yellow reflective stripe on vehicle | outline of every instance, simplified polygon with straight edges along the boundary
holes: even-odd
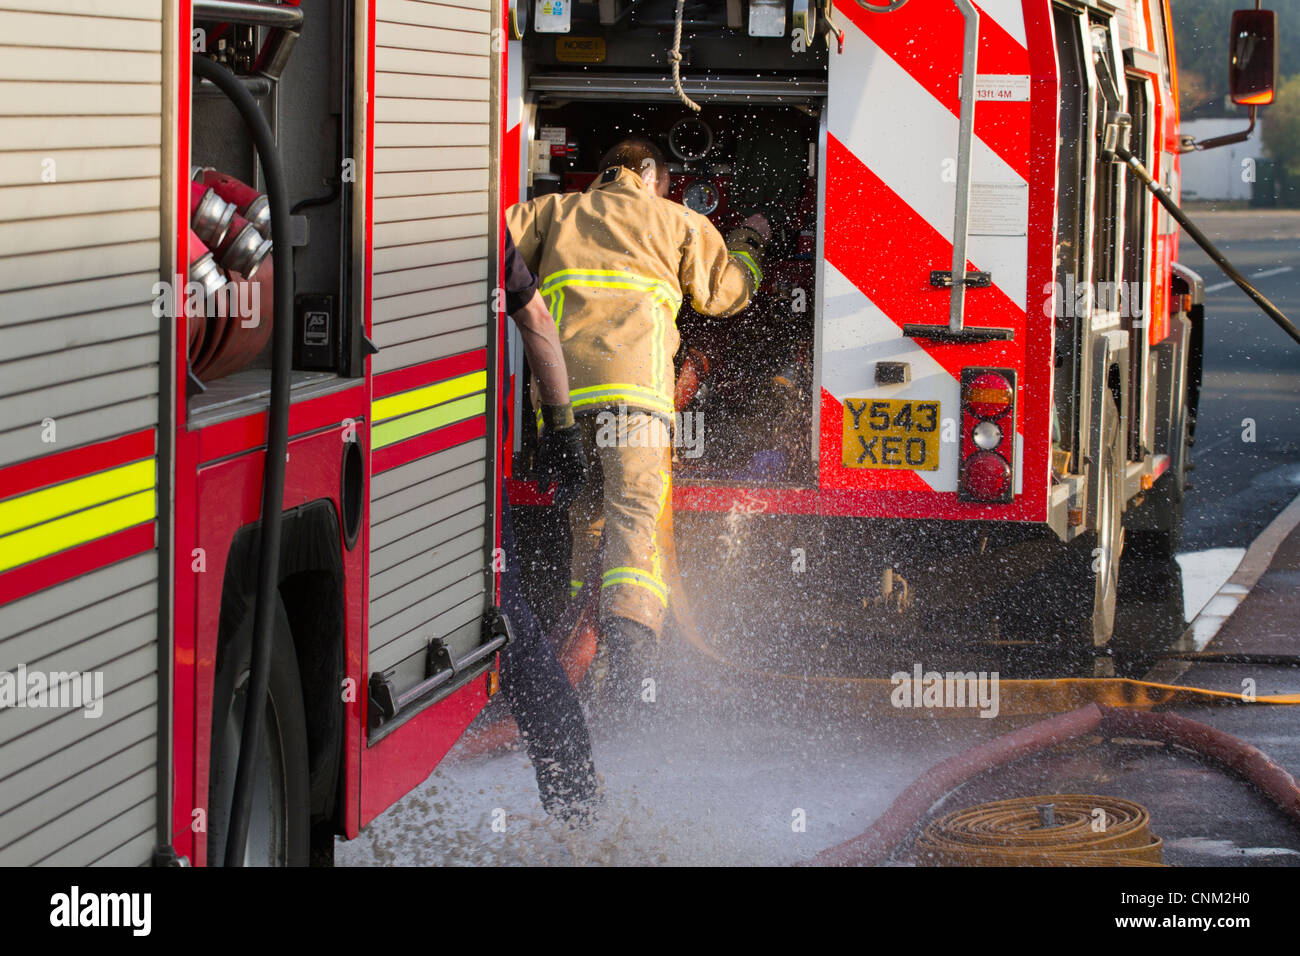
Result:
[[[0,572],[152,520],[156,517],[156,492],[151,489],[68,515],[0,538]]]
[[[761,283],[763,275],[761,269],[753,258],[749,253],[739,250],[731,250],[730,255],[740,260],[747,268],[751,274],[756,289]]]
[[[487,371],[483,370],[372,401],[372,421],[380,422],[425,409],[486,389]]]
[[[371,448],[377,449],[456,422],[485,414],[486,406],[486,395],[481,394],[447,403],[425,411],[405,416],[399,419],[375,426],[372,431]]]
[[[644,588],[655,594],[666,607],[668,603],[668,596],[667,587],[662,580],[658,580],[651,575],[638,569],[627,567],[617,567],[605,572],[602,579],[602,588],[627,584]]]
[[[18,496],[0,504],[0,536],[127,495],[154,488],[156,459],[151,458]]]

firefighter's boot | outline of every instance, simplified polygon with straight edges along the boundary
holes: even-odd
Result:
[[[593,824],[601,802],[601,794],[589,751],[572,747],[573,752],[557,754],[555,759],[543,761],[535,768],[541,802],[548,813],[572,827],[584,830]]]
[[[653,688],[658,676],[656,672],[659,658],[659,637],[652,629],[628,618],[614,616],[604,619],[601,626],[604,648],[603,674],[598,695],[599,705],[617,720],[640,713],[654,702]]]

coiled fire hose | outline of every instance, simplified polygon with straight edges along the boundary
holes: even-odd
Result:
[[[818,854],[804,865],[867,866],[884,864],[940,800],[975,777],[1073,739],[1093,735],[1156,740],[1191,751],[1236,773],[1274,802],[1285,815],[1300,825],[1300,786],[1289,773],[1252,745],[1203,723],[1169,713],[1156,713],[1092,704],[1016,730],[936,764],[904,790],[864,833]]]
[[[1022,797],[982,804],[948,814],[928,825],[913,845],[916,862],[930,866],[1153,866],[1162,862],[1162,840],[1151,833],[1149,812],[1139,804],[1116,797],[1065,793],[1048,797]]]
[[[272,329],[271,385],[267,423],[267,447],[262,489],[257,587],[248,692],[246,700],[224,862],[226,866],[242,866],[249,825],[257,757],[265,723],[265,708],[269,684],[271,648],[278,597],[277,591],[288,436],[288,422],[292,356],[292,322],[280,320]],[[250,132],[265,177],[270,205],[272,240],[275,250],[291,249],[288,188],[272,130],[253,97],[229,70],[199,54],[193,60],[194,75],[211,82],[232,102]],[[283,318],[292,316],[293,290],[293,269],[285,267],[274,269],[274,313]]]

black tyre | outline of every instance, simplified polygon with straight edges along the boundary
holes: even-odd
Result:
[[[1067,545],[1047,599],[1049,617],[1063,656],[1066,671],[1082,676],[1108,676],[1113,672],[1108,645],[1114,633],[1121,556],[1124,545],[1124,532],[1122,523],[1124,459],[1118,412],[1114,401],[1106,401],[1103,408],[1103,447],[1098,451],[1096,465],[1099,469],[1100,491],[1094,529]]]
[[[1119,583],[1119,571],[1124,542],[1122,519],[1124,496],[1124,467],[1125,463],[1123,437],[1120,433],[1118,411],[1113,401],[1104,401],[1102,434],[1105,447],[1100,457],[1100,488],[1096,529],[1093,534],[1090,569],[1093,580],[1093,600],[1091,618],[1091,633],[1094,647],[1100,648],[1109,642],[1114,633],[1115,615]]]
[[[1158,480],[1148,494],[1142,508],[1149,509],[1154,528],[1131,532],[1129,536],[1130,546],[1145,557],[1160,558],[1172,558],[1181,550],[1184,506],[1187,487],[1187,466],[1189,458],[1188,429],[1188,417],[1184,409],[1181,426],[1181,453],[1178,457],[1179,466],[1171,469]]]
[[[245,865],[280,866],[306,865],[309,858],[310,797],[307,735],[301,684],[288,618],[282,604],[277,601],[265,722],[257,761],[252,810],[244,859]],[[251,603],[240,624],[219,651],[214,684],[208,811],[208,864],[220,865],[224,860],[249,677],[253,624]]]

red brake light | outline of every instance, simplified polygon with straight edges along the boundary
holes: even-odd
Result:
[[[965,464],[963,482],[968,493],[977,500],[996,501],[1003,499],[1010,487],[1011,475],[1010,465],[1000,456],[992,452],[980,452],[967,460]]]

